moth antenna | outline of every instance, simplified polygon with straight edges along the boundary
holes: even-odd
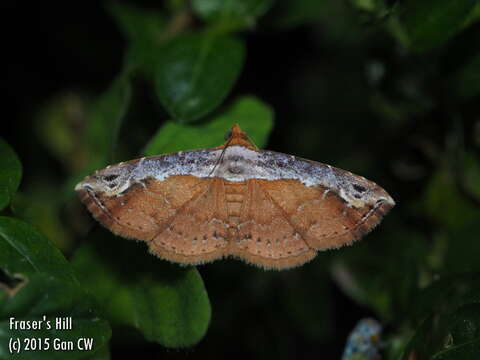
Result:
[[[211,177],[217,167],[221,162],[223,160],[226,149],[231,141],[232,138],[230,136],[224,147],[220,155],[216,161],[212,169],[208,175],[209,179]],[[202,182],[198,182],[198,183],[192,186],[192,188],[194,188],[200,184]]]
[[[254,147],[258,149],[259,149],[259,148],[255,142],[254,141],[252,137],[247,134],[245,134],[247,137],[250,143],[253,144]]]
[[[230,143],[232,139],[232,137],[230,137],[226,143],[220,155],[216,161],[213,167],[208,176],[209,178],[213,174],[218,165],[220,164],[224,157],[225,152]]]

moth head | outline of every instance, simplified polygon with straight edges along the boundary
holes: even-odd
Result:
[[[345,185],[341,191],[341,196],[350,203],[353,207],[362,207],[366,205],[374,205],[380,202],[384,202],[392,206],[396,205],[394,201],[388,193],[382,188],[376,184],[370,181],[366,180],[362,181],[362,179],[353,179]]]
[[[85,179],[76,185],[75,189],[76,191],[87,190],[87,189],[95,192],[102,192],[111,195],[118,194],[127,188],[129,184],[130,172],[127,166],[118,165],[105,168],[97,171],[91,175],[86,177]]]
[[[239,145],[252,149],[256,150],[257,149],[255,145],[253,144],[248,136],[245,132],[241,130],[240,126],[236,123],[225,135],[226,141],[224,145],[223,146],[225,147],[230,146]]]

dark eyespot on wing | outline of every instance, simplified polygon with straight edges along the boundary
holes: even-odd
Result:
[[[364,187],[360,185],[354,184],[353,186],[354,190],[356,190],[358,192],[365,192],[367,189]]]
[[[115,175],[114,174],[110,175],[104,176],[103,180],[104,178],[104,180],[109,182],[114,180],[118,178],[118,175]]]

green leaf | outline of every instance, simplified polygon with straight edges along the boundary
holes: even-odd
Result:
[[[110,325],[104,320],[99,318],[95,304],[91,300],[77,284],[57,279],[49,274],[32,274],[26,281],[9,290],[3,289],[0,299],[0,359],[11,358],[9,347],[9,339],[19,339],[22,348],[21,352],[12,357],[19,359],[83,359],[89,358],[99,352],[104,352],[111,335]],[[26,321],[43,320],[42,327],[37,330],[24,330],[11,326],[10,321],[11,317],[18,321]],[[93,346],[91,351],[83,351],[77,347],[81,338],[93,339]],[[71,318],[72,322],[71,331],[56,327],[56,319]],[[54,346],[60,344],[72,345],[73,351],[54,350]],[[30,340],[30,346],[36,346],[38,350],[27,351],[25,347]]]
[[[451,276],[436,282],[424,290],[416,297],[413,308],[413,313],[417,318],[424,319],[414,336],[406,348],[403,359],[407,360],[409,355],[415,353],[417,359],[453,360],[474,359],[480,352],[480,291],[479,272],[455,277]],[[425,314],[429,314],[425,320]]]
[[[226,36],[216,36],[210,33],[196,33],[183,35],[175,38],[161,49],[161,54],[156,67],[155,80],[156,90],[160,101],[175,120],[182,123],[196,121],[217,107],[228,94],[239,74],[244,60],[244,46],[240,41]]]
[[[466,360],[475,359],[480,352],[480,310],[480,304],[471,304],[458,309],[454,312],[435,316],[433,315],[426,319],[416,333],[414,338],[407,347],[407,351],[405,353],[404,360],[409,360],[412,353],[416,354],[416,359],[447,360]]]
[[[51,341],[49,351],[24,351],[16,356],[20,359],[65,359],[65,353],[52,349],[54,339],[57,338],[61,341],[72,341],[75,347],[79,338],[93,338],[94,346],[92,351],[68,351],[68,358],[75,359],[85,358],[105,347],[111,335],[109,324],[98,316],[96,302],[81,289],[70,265],[59,251],[49,240],[34,230],[30,225],[12,218],[0,217],[0,267],[4,274],[0,290],[0,358],[6,358],[9,350],[9,338],[19,339],[24,348],[26,339],[34,338],[46,345],[46,341]],[[10,320],[13,316],[17,320],[50,320],[51,328],[44,327],[40,330],[21,330],[10,326]],[[55,329],[55,321],[57,317],[72,317],[72,330]]]
[[[0,267],[10,275],[21,274],[25,276],[32,275],[38,273],[47,274],[68,282],[78,283],[69,264],[57,248],[45,237],[28,224],[22,221],[8,217],[0,217]]]
[[[462,29],[466,20],[471,12],[477,4],[477,0],[426,0],[422,1],[414,0],[407,0],[401,3],[401,6],[398,10],[400,14],[402,23],[408,37],[408,45],[414,50],[422,52],[433,48],[443,43],[452,37]]]
[[[147,340],[157,342],[167,347],[185,347],[193,345],[200,341],[208,328],[211,312],[209,300],[201,278],[195,267],[182,267],[164,262],[150,254],[144,246],[134,242],[116,237],[105,230],[98,228],[88,243],[83,245],[74,255],[73,264],[83,285],[104,305],[106,313],[114,324],[135,327],[144,335]]]
[[[251,27],[255,25],[257,18],[266,13],[271,6],[273,2],[272,0],[193,0],[192,5],[194,12],[205,20],[215,24],[217,29],[219,28],[225,31],[233,30],[247,27]]]
[[[109,89],[99,97],[93,105],[89,115],[87,134],[86,140],[89,148],[90,164],[89,168],[95,169],[103,166],[112,161],[120,128],[128,108],[131,98],[131,87],[127,77],[120,75],[114,81]]]
[[[155,135],[145,148],[144,152],[145,156],[179,151],[189,149],[214,147],[220,145],[225,141],[224,136],[234,124],[239,124],[243,130],[248,134],[256,145],[261,148],[266,144],[268,137],[273,125],[273,112],[271,108],[254,97],[250,96],[245,96],[238,99],[223,113],[215,117],[204,124],[198,125],[189,125],[170,122],[166,123]]]
[[[21,163],[13,149],[0,137],[0,210],[4,209],[11,201],[19,185],[21,179],[22,171]]]

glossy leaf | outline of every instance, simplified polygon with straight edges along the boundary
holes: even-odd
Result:
[[[189,149],[214,147],[222,144],[225,140],[225,135],[234,124],[239,124],[243,130],[248,134],[256,145],[261,148],[265,146],[270,132],[273,126],[273,112],[271,108],[254,97],[250,96],[245,96],[237,100],[224,112],[204,124],[198,125],[188,125],[169,122],[162,127],[155,135],[145,148],[144,155],[152,155],[180,151]]]
[[[19,274],[26,276],[38,273],[46,274],[67,282],[78,283],[69,264],[58,249],[45,237],[28,224],[22,221],[8,217],[0,217],[0,267],[10,275]]]
[[[2,295],[0,299],[0,358],[4,359],[11,358],[8,345],[10,339],[19,339],[22,351],[14,355],[14,359],[85,359],[102,352],[107,345],[111,335],[110,325],[104,320],[99,318],[95,303],[84,292],[77,284],[58,279],[50,275],[37,273],[30,276],[24,282],[9,290],[2,289]],[[10,322],[11,317],[18,321],[25,321],[44,320],[41,328],[37,330],[26,330],[13,327]],[[78,341],[82,338],[93,339],[93,346],[91,351],[83,351],[78,348]],[[60,318],[72,318],[72,328],[66,330],[56,327],[56,321]],[[70,345],[70,341],[73,350],[64,351],[53,348],[62,344]],[[28,344],[33,348],[29,351],[25,348]]]
[[[449,39],[461,30],[470,13],[474,8],[478,0],[458,0],[454,1],[448,0],[426,0],[422,1],[412,0],[403,1],[398,11],[401,15],[401,20],[408,37],[408,45],[413,49],[419,51],[425,51],[440,45]]]
[[[0,138],[0,210],[6,207],[11,201],[19,185],[22,173],[22,169],[20,161],[14,151],[4,140]]]
[[[45,341],[50,341],[50,351],[24,351],[16,356],[20,359],[79,359],[91,355],[106,345],[111,335],[109,324],[100,318],[95,301],[81,289],[70,265],[59,251],[50,241],[26,223],[12,218],[0,217],[0,267],[5,274],[0,293],[0,352],[0,358],[6,358],[10,338],[19,338],[23,349],[25,339],[37,338],[46,346]],[[72,341],[75,347],[78,338],[93,337],[94,346],[92,351],[69,351],[67,358],[63,352],[52,349],[54,339],[57,338],[61,341]],[[40,330],[26,330],[16,329],[10,326],[10,318],[14,317],[18,320],[41,320],[44,316],[51,321],[51,328],[44,327]],[[67,331],[54,328],[56,317],[72,317],[72,330]]]
[[[207,294],[200,276],[194,267],[187,268],[169,264],[151,255],[143,244],[116,237],[104,229],[98,228],[92,236],[90,244],[84,244],[76,253],[73,259],[73,264],[83,285],[105,306],[106,313],[112,322],[118,325],[130,326],[139,330],[147,340],[157,342],[167,347],[187,347],[195,344],[203,337],[209,325],[211,309]]]
[[[218,36],[208,33],[198,33],[179,36],[160,49],[161,56],[156,67],[155,80],[157,94],[160,101],[175,120],[183,123],[198,120],[219,105],[229,92],[238,76],[242,67],[244,59],[244,47],[240,41],[226,36]]]
[[[192,3],[193,10],[203,19],[216,24],[216,26],[224,30],[235,29],[245,27],[250,27],[254,25],[258,17],[262,16],[271,6],[273,2],[272,0],[193,0]]]

